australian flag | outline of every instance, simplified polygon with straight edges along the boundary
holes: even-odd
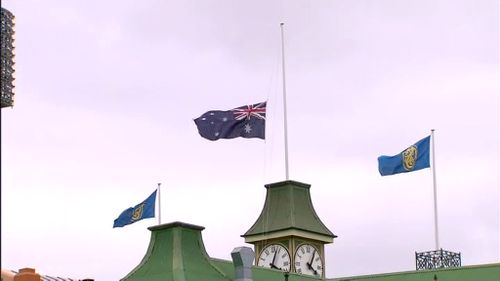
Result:
[[[266,102],[256,104],[243,106],[225,111],[215,110],[209,111],[194,120],[200,135],[206,139],[214,141],[220,139],[230,139],[239,137],[248,138],[258,138],[265,139],[265,128],[266,106]]]

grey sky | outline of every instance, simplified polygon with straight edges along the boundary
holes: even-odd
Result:
[[[500,262],[499,203],[499,4],[496,0],[386,1],[109,1],[5,0],[1,4],[16,15],[16,92],[14,108],[2,108],[2,268],[34,267],[43,274],[116,281],[138,265],[146,250],[150,233],[146,228],[158,222],[151,218],[120,229],[112,229],[113,220],[125,209],[142,201],[162,182],[162,222],[181,221],[204,226],[203,237],[209,256],[228,259],[233,248],[245,244],[240,236],[255,222],[262,208],[265,194],[264,184],[284,180],[280,21],[285,23],[286,70],[290,179],[311,184],[312,201],[320,218],[339,238],[326,248],[326,277],[414,270],[414,252],[434,249],[431,169],[387,177],[378,175],[377,156],[394,155],[436,129],[436,160],[441,247],[462,253],[463,265]],[[237,139],[211,142],[200,137],[192,120],[210,109],[227,109],[268,100],[267,140]]]

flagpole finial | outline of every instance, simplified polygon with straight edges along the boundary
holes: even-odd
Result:
[[[282,22],[281,21],[280,26],[283,26],[285,24]]]

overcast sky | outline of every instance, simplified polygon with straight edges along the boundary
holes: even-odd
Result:
[[[245,244],[242,236],[259,217],[265,198],[265,184],[285,180],[280,24],[284,21],[290,179],[310,184],[312,201],[321,220],[338,238],[326,247],[326,277],[332,277],[415,270],[415,251],[434,250],[432,168],[381,178],[377,168],[377,156],[396,154],[434,131],[440,243],[444,249],[462,253],[462,265],[492,263],[500,261],[499,124],[499,4],[497,0],[420,0],[238,1],[24,0],[3,0],[2,5],[16,15],[16,91],[14,107],[1,109],[1,179],[2,269],[33,267],[41,274],[100,280],[118,280],[130,272],[143,258],[151,237],[147,227],[157,224],[157,219],[144,220],[122,228],[112,228],[113,221],[123,210],[141,202],[162,182],[162,223],[178,221],[204,226],[203,239],[209,256],[229,260],[232,249]],[[224,110],[268,100],[267,139],[235,139],[212,142],[200,137],[192,120],[210,109]]]

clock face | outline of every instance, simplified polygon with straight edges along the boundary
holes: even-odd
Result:
[[[263,249],[258,259],[257,265],[263,267],[272,268],[285,271],[290,271],[290,256],[288,252],[285,247],[279,244],[270,244]]]
[[[323,265],[322,260],[320,254],[315,247],[309,244],[301,244],[297,249],[295,253],[295,271],[298,273],[316,276],[321,277],[323,272]]]

